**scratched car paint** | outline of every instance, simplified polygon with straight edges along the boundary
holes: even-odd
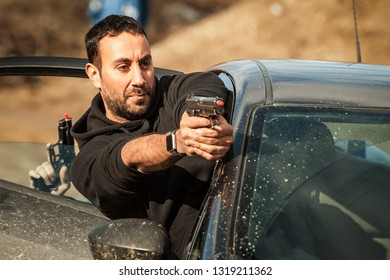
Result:
[[[206,69],[220,76],[231,93],[224,112],[234,128],[234,142],[228,155],[217,164],[210,187],[186,251],[182,257],[188,259],[390,259],[390,66],[295,60],[242,60],[223,63]],[[45,144],[15,142],[1,143],[3,160],[0,185],[0,238],[3,248],[0,253],[0,259],[49,259],[122,258],[103,251],[123,237],[109,231],[109,226],[125,233],[147,236],[152,229],[161,233],[154,243],[132,248],[132,258],[164,258],[169,247],[169,240],[163,228],[148,221],[131,220],[109,221],[73,189],[61,196],[28,188],[27,171],[45,159]],[[25,58],[0,59],[0,74],[3,80],[12,75],[61,76],[86,77],[83,70],[84,60],[75,59]],[[173,73],[168,70],[158,69],[157,75]],[[12,168],[12,175],[3,170],[12,165],[20,168]],[[118,242],[127,247],[126,238]],[[106,244],[97,244],[95,240],[105,240]],[[146,254],[140,251],[140,247],[150,251]],[[155,248],[163,248],[161,252]]]

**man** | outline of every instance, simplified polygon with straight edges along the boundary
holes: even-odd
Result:
[[[94,25],[86,35],[85,40],[89,62],[86,66],[86,73],[100,92],[93,100],[89,109],[72,128],[72,134],[78,143],[80,150],[72,166],[71,179],[77,189],[106,215],[113,219],[130,217],[148,218],[164,225],[170,233],[173,253],[181,257],[188,240],[189,235],[210,182],[210,177],[216,160],[222,158],[230,148],[233,130],[224,117],[219,116],[214,126],[208,118],[188,116],[185,110],[185,99],[192,94],[204,96],[226,98],[228,92],[218,77],[211,73],[195,73],[161,77],[160,81],[155,78],[151,50],[144,30],[134,19],[124,16],[111,15]]]

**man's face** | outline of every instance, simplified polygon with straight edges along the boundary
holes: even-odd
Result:
[[[107,117],[115,121],[122,122],[129,120],[139,119],[144,117],[151,106],[154,82],[154,70],[149,43],[145,37],[139,34],[134,35],[124,32],[115,37],[107,36],[100,41],[99,51],[101,60],[100,81],[100,90],[105,104]]]

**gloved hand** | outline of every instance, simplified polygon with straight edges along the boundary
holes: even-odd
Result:
[[[70,187],[70,179],[68,167],[66,165],[62,166],[57,175],[50,161],[50,153],[49,151],[52,144],[50,143],[46,145],[48,160],[44,162],[33,170],[29,170],[30,183],[30,187],[44,191],[56,195],[63,195]]]

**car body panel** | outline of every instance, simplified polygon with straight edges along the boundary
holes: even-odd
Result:
[[[85,204],[62,197],[55,196],[1,180],[0,183],[0,202],[1,224],[0,242],[2,245],[2,249],[0,253],[0,259],[74,259],[92,259],[87,240],[88,233],[96,227],[108,220],[96,208],[91,205]]]

